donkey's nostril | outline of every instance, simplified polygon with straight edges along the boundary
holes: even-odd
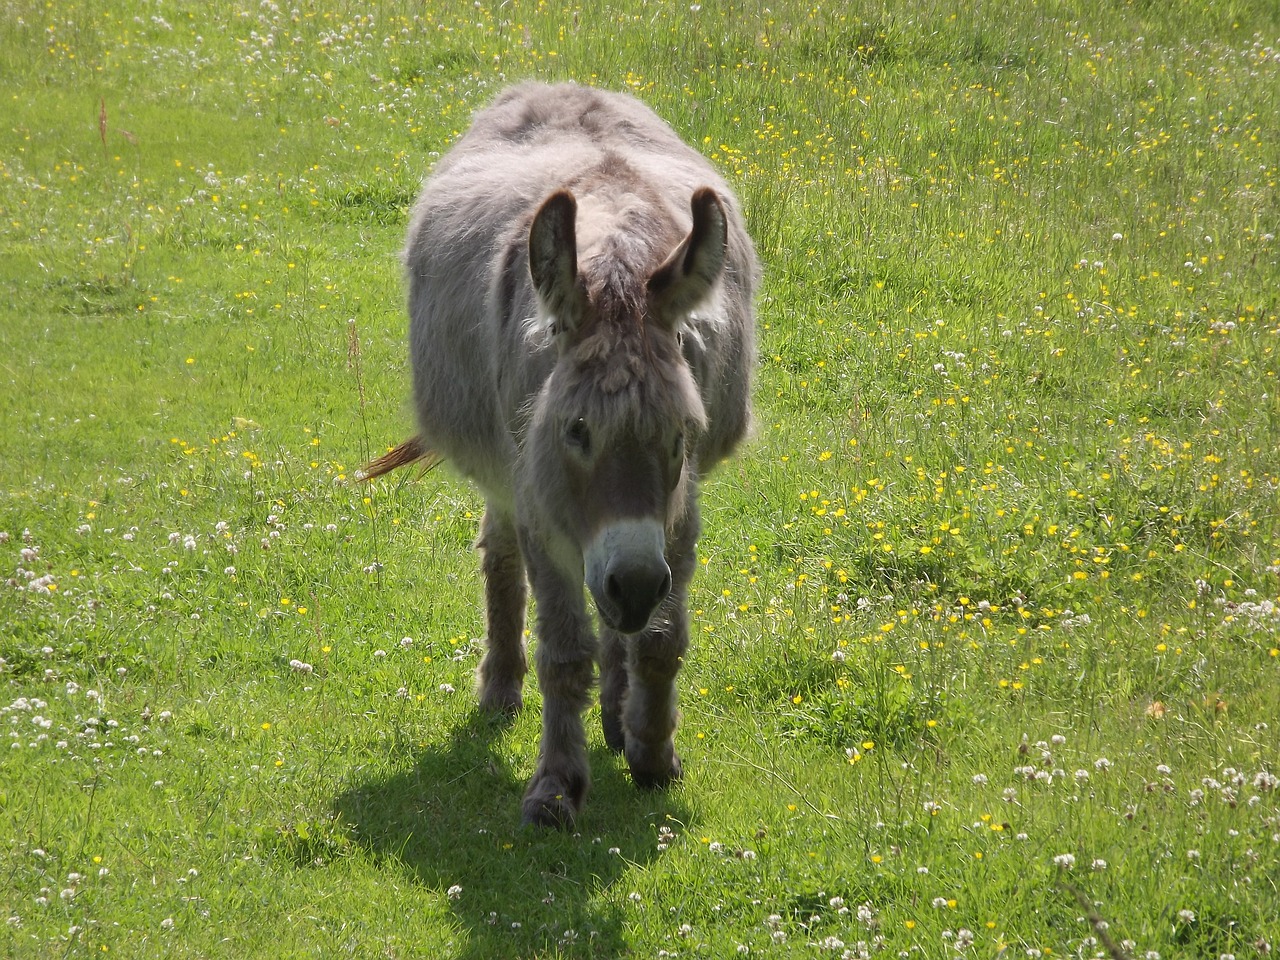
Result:
[[[604,595],[617,618],[617,628],[624,632],[635,633],[645,628],[656,608],[670,593],[672,583],[670,569],[662,559],[658,557],[658,563],[619,564],[606,575],[604,583]]]

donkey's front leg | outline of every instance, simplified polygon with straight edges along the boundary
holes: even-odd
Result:
[[[699,518],[696,500],[691,499],[685,515],[667,548],[673,583],[671,591],[643,633],[622,638],[626,648],[626,684],[622,710],[625,755],[635,784],[643,788],[661,788],[682,777],[682,767],[674,745],[674,734],[678,719],[676,681],[688,645],[689,629],[687,608],[688,588],[696,562],[696,542],[699,531]]]
[[[661,788],[682,777],[682,767],[674,745],[674,735],[678,718],[676,680],[688,642],[688,623],[682,590],[670,596],[656,615],[654,624],[643,633],[625,638],[627,650],[627,684],[622,713],[625,755],[635,784],[642,788]]]
[[[538,610],[537,624],[538,636],[535,663],[543,700],[542,734],[538,766],[527,788],[522,807],[522,822],[542,826],[571,827],[591,784],[582,714],[587,705],[594,674],[596,642],[585,607],[581,582],[571,583],[535,548],[525,550]]]

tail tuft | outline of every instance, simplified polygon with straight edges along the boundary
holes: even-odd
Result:
[[[436,467],[444,458],[437,452],[428,448],[420,437],[414,436],[360,468],[355,475],[358,481],[367,482],[399,468],[419,461],[423,463],[422,474]]]

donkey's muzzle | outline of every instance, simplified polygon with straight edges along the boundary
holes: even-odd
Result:
[[[585,554],[586,578],[601,617],[607,626],[622,633],[633,634],[643,631],[672,589],[671,571],[664,557],[665,536],[662,524],[652,520],[625,520],[607,527],[592,541]]]

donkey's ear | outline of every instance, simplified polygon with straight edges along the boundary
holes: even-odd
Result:
[[[707,297],[715,285],[724,267],[727,243],[727,218],[723,204],[713,189],[702,187],[694,193],[691,200],[692,226],[689,234],[648,280],[649,294],[660,313],[673,322]]]
[[[572,331],[578,327],[585,313],[586,297],[578,278],[575,222],[577,207],[574,197],[568,191],[558,191],[545,201],[533,219],[528,240],[530,274],[541,308],[552,320],[553,332]]]

